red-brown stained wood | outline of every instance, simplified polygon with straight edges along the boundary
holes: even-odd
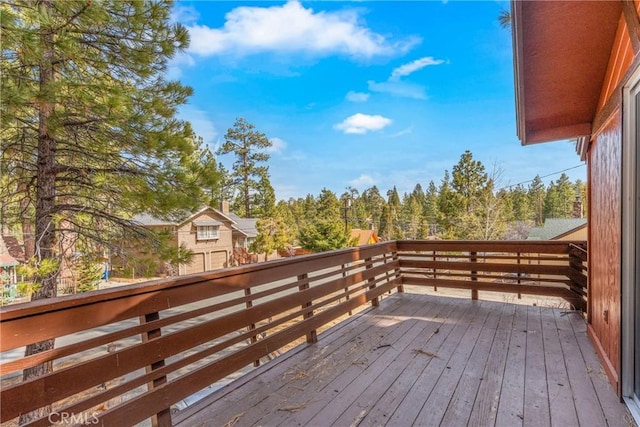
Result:
[[[631,64],[634,56],[633,49],[629,35],[627,23],[623,13],[621,13],[614,43],[612,48],[606,75],[602,88],[598,105],[598,110],[601,110],[612,96],[618,85]]]
[[[365,304],[377,300],[406,283],[434,285],[457,288],[504,291],[561,296],[570,301],[580,289],[581,283],[574,285],[570,277],[577,272],[568,242],[446,242],[393,242],[241,267],[227,270],[57,299],[46,305],[39,302],[4,308],[0,313],[3,349],[18,347],[44,337],[59,337],[74,332],[145,316],[145,325],[133,325],[41,354],[0,365],[2,374],[94,349],[93,359],[80,361],[46,376],[5,388],[1,391],[3,423],[23,412],[67,398],[113,380],[122,381],[83,400],[62,405],[70,413],[80,413],[149,383],[154,383],[153,389],[138,395],[104,413],[104,422],[119,424],[140,421],[159,413],[167,414],[170,406],[229,374],[235,372],[304,335],[312,335],[316,329]],[[489,282],[502,277],[495,272],[545,274],[535,285]],[[101,353],[107,344],[143,334],[149,337],[106,354]],[[177,307],[206,300],[208,305],[176,311]],[[454,255],[475,252],[476,262]],[[429,251],[428,259],[409,251]],[[148,372],[133,378],[130,374],[145,368]],[[528,262],[517,264],[518,253]],[[249,343],[238,350],[232,347],[244,342]],[[463,280],[475,276],[477,281]],[[47,423],[44,418],[35,424]]]
[[[589,260],[590,307],[589,320],[595,337],[603,351],[602,357],[606,358],[605,367],[611,367],[607,373],[613,383],[617,383],[619,372],[620,316],[620,296],[621,198],[621,152],[622,148],[621,133],[621,114],[618,108],[606,124],[601,133],[596,136],[588,154],[590,179],[589,194],[590,223],[589,232]]]

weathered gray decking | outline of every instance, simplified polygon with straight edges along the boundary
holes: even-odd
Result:
[[[517,426],[633,426],[624,407],[608,383],[585,332],[585,323],[579,314],[555,309],[404,293],[394,295],[382,301],[381,306],[353,317],[321,335],[317,344],[299,347],[273,362],[250,373],[174,417],[182,426],[380,426],[438,426]]]

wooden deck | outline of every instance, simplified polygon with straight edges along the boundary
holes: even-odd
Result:
[[[174,423],[181,426],[409,426],[495,426],[629,426],[634,424],[608,382],[585,332],[585,323],[580,314],[553,309],[492,302],[402,293],[385,298],[379,307],[367,310],[320,335],[318,343],[298,347],[269,364],[262,366],[174,416]]]

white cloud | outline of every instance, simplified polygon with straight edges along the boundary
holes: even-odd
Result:
[[[358,113],[347,118],[340,123],[333,125],[335,129],[340,130],[347,134],[364,134],[370,131],[379,131],[392,123],[391,119],[378,115],[370,115]]]
[[[437,60],[432,57],[424,57],[402,65],[393,70],[389,79],[391,81],[398,81],[401,77],[409,75],[425,67],[432,65],[439,65],[445,62],[442,60]]]
[[[170,23],[176,23],[189,24],[195,22],[200,16],[196,9],[191,6],[185,6],[179,3],[175,4],[170,13]]]
[[[362,174],[357,178],[350,181],[349,180],[349,185],[355,188],[369,187],[375,184],[377,182],[371,176],[366,174]]]
[[[276,138],[271,138],[270,141],[273,145],[266,150],[266,151],[270,153],[280,153],[285,149],[287,145],[285,141],[279,138],[275,137]]]
[[[368,81],[368,89],[373,92],[386,93],[394,96],[418,99],[427,99],[426,90],[424,86],[408,82],[402,80],[402,78],[411,74],[425,67],[433,65],[438,65],[444,63],[444,60],[437,60],[432,57],[424,57],[402,65],[392,70],[390,77],[386,81],[382,82]]]
[[[392,135],[390,135],[391,138],[395,138],[408,134],[412,133],[413,129],[413,126],[411,126],[407,128],[396,133]]]
[[[418,99],[427,99],[425,87],[416,84],[399,81],[389,81],[378,83],[374,81],[368,81],[368,87],[370,91],[390,94],[394,96]]]
[[[213,147],[219,134],[212,121],[208,117],[206,112],[189,105],[185,105],[180,108],[179,117],[184,120],[189,121],[194,131],[198,136],[202,137],[205,143]]]
[[[167,64],[166,78],[169,80],[178,80],[182,75],[182,69],[185,67],[189,67],[195,65],[195,61],[192,56],[188,54],[183,52],[178,54],[174,57],[169,60]]]
[[[225,24],[219,28],[212,28],[202,25],[189,25],[191,39],[190,52],[205,56],[229,53],[240,56],[253,53],[268,52],[307,53],[317,56],[336,54],[367,58],[379,55],[387,55],[405,52],[421,40],[416,37],[410,37],[403,40],[394,42],[361,24],[357,11],[318,12],[303,6],[296,0],[291,0],[282,6],[262,7],[240,6],[227,13]]]
[[[370,96],[370,94],[366,93],[351,91],[349,91],[346,96],[346,99],[351,102],[364,102],[368,100]]]

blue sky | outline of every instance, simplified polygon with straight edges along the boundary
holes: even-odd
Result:
[[[192,41],[188,51],[171,61],[168,76],[194,88],[194,95],[180,113],[214,150],[238,116],[245,118],[274,143],[269,164],[270,177],[278,199],[316,195],[325,187],[341,195],[349,185],[361,191],[375,184],[384,193],[395,185],[401,193],[411,191],[417,182],[426,187],[432,179],[438,186],[446,168],[450,171],[467,149],[490,170],[501,170],[500,186],[512,185],[579,165],[567,172],[571,179],[585,179],[586,170],[568,141],[521,147],[516,135],[511,38],[510,31],[500,27],[497,19],[501,10],[510,7],[507,1],[454,1],[306,1],[270,2],[182,1],[175,5],[172,18],[188,27]],[[234,159],[224,155],[219,159],[229,168]],[[546,185],[560,175],[542,178]]]

